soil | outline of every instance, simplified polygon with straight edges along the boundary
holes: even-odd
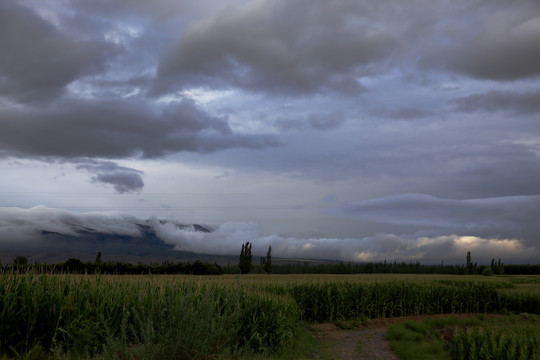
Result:
[[[375,326],[364,327],[353,330],[342,330],[335,325],[331,324],[318,324],[313,326],[317,340],[327,341],[331,344],[333,353],[337,359],[347,360],[360,359],[379,359],[398,360],[397,356],[391,351],[389,342],[386,338],[386,330],[388,325],[378,324]]]

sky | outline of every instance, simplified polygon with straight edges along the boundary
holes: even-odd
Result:
[[[464,263],[467,250],[479,263],[501,258],[504,263],[539,263],[540,251],[540,3],[535,0],[253,0],[193,1],[171,0],[0,0],[0,242],[27,241],[43,226],[69,232],[69,223],[99,222],[103,232],[132,233],[134,223],[150,219],[163,239],[180,249],[205,253],[236,254],[245,240],[253,242],[253,253],[263,255],[270,244],[276,257],[319,258],[349,261],[419,261],[425,263]],[[209,225],[214,231],[206,235],[161,224],[157,219]]]

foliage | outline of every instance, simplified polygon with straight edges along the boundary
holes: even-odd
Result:
[[[208,285],[198,285],[186,282],[168,282],[155,285],[151,279],[138,282],[128,282],[109,280],[101,276],[93,277],[66,277],[50,275],[20,274],[3,274],[0,280],[0,351],[12,356],[26,353],[37,346],[61,354],[67,352],[79,356],[94,356],[102,352],[110,358],[126,358],[115,354],[134,354],[163,358],[179,358],[192,359],[209,358],[228,353],[257,352],[270,352],[278,349],[291,338],[298,323],[297,311],[294,303],[269,296],[254,294],[232,286]]]
[[[540,264],[532,265],[534,264],[525,264],[521,265],[504,265],[504,273],[507,275],[540,275]]]
[[[363,263],[341,262],[299,261],[292,263],[278,263],[279,259],[272,259],[272,273],[275,274],[442,274],[467,275],[469,271],[465,265],[423,265],[418,262],[387,262],[387,261]],[[253,265],[249,273],[262,274],[266,272],[265,265],[265,258],[263,257],[260,265]],[[237,265],[223,267],[224,274],[236,274],[240,271]],[[472,265],[472,273],[476,274],[480,273],[481,267]]]
[[[338,323],[372,318],[432,314],[446,314],[466,312],[486,313],[491,312],[540,313],[540,293],[517,292],[512,282],[499,279],[476,277],[484,281],[471,281],[439,277],[427,281],[428,276],[420,276],[415,280],[396,280],[394,275],[336,276],[304,276],[264,275],[199,277],[177,276],[50,275],[9,271],[0,274],[0,360],[3,353],[13,357],[21,357],[25,354],[44,352],[63,358],[137,359],[180,358],[193,359],[238,357],[244,354],[265,354],[279,351],[293,339],[301,321]],[[515,278],[518,283],[530,278]]]
[[[493,258],[490,266],[471,264],[451,265],[427,265],[417,262],[389,262],[385,261],[364,263],[327,262],[315,261],[298,261],[290,263],[279,263],[279,259],[273,259],[271,253],[271,247],[269,247],[266,257],[261,257],[260,265],[249,265],[249,273],[261,274],[270,272],[274,274],[450,274],[455,275],[482,274],[485,268],[490,267],[494,274],[500,275],[504,274],[515,275],[521,274],[540,275],[540,265],[503,265],[500,259],[497,263]],[[187,274],[206,275],[235,274],[242,273],[239,264],[226,266],[198,261],[194,263],[178,262],[177,263],[168,261],[160,263],[142,264],[144,263],[133,264],[115,261],[103,262],[101,256],[99,251],[94,262],[83,262],[74,257],[61,264],[28,264],[28,259],[23,256],[19,256],[13,261],[14,265],[0,265],[0,272],[7,271],[12,268],[20,272],[25,271],[50,273],[111,274],[125,275],[130,274]],[[251,259],[251,252],[244,257],[247,267],[247,258]],[[246,252],[246,244],[243,244],[244,252]]]
[[[197,275],[218,275],[223,274],[223,269],[219,264],[204,263],[198,260],[193,263],[181,262],[174,263],[168,262],[145,264],[141,263],[135,264],[120,262],[101,262],[98,255],[99,262],[83,262],[79,259],[75,258],[70,258],[66,262],[58,264],[38,264],[22,266],[11,268],[8,267],[0,268],[0,272],[7,272],[12,269],[22,272],[53,274],[103,274],[126,275],[157,274],[174,274]]]
[[[452,346],[451,350],[453,359],[473,360],[474,359],[500,359],[517,360],[521,359],[536,360],[540,359],[540,339],[538,335],[540,332],[540,320],[535,318],[530,318],[526,317],[514,318],[510,321],[500,321],[494,324],[463,328],[457,328],[452,339]]]
[[[266,256],[264,265],[265,271],[268,274],[270,274],[272,270],[272,260],[271,251],[272,249],[270,245],[268,248],[268,250]]]
[[[101,251],[98,251],[97,255],[96,256],[95,263],[97,264],[101,264],[102,262],[102,255]]]
[[[13,265],[16,267],[22,267],[28,265],[28,260],[26,257],[22,256],[16,256],[13,261]]]
[[[450,360],[450,355],[446,350],[445,345],[436,329],[426,321],[422,322],[414,321],[405,321],[393,325],[388,328],[387,337],[391,342],[391,349],[398,355],[400,359],[408,360],[437,359],[446,359]]]
[[[287,290],[295,300],[299,307],[301,320],[317,322],[332,322],[345,319],[411,316],[433,314],[503,312],[523,312],[540,313],[540,298],[537,294],[519,293],[507,293],[498,291],[499,284],[488,282],[478,282],[456,281],[438,282],[388,281],[369,283],[303,283],[290,285]]]
[[[493,276],[493,272],[491,268],[492,267],[485,267],[482,272],[482,275],[487,276]]]
[[[401,359],[452,359],[461,360],[484,359],[526,359],[535,360],[540,359],[540,339],[537,335],[540,330],[540,320],[526,315],[484,319],[483,317],[457,319],[453,317],[434,319],[429,319],[422,321],[404,321],[390,326],[387,333],[393,351],[397,353]]]
[[[252,267],[252,244],[249,242],[244,243],[246,244],[242,244],[239,262],[239,266],[241,273],[241,274],[245,274],[249,273]]]

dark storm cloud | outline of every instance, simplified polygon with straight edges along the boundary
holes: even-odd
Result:
[[[22,156],[56,156],[64,158],[87,157],[117,158],[135,156],[153,158],[176,152],[186,151],[208,153],[233,147],[260,148],[277,144],[273,137],[261,135],[244,135],[232,133],[225,119],[213,117],[200,110],[191,100],[186,99],[161,107],[155,107],[143,101],[142,100],[64,100],[46,107],[0,109],[0,148],[9,153]]]
[[[1,1],[0,6],[0,94],[11,97],[22,102],[29,102],[54,98],[62,93],[67,85],[80,77],[98,72],[104,69],[107,56],[111,56],[113,49],[108,43],[80,38],[73,38],[61,31],[29,9],[20,5],[15,1]]]
[[[526,196],[463,200],[442,199],[427,195],[413,194],[408,194],[347,204],[336,210],[336,214],[347,215],[384,223],[417,225],[431,229],[431,233],[467,235],[501,238],[515,238],[522,239],[531,245],[535,244],[540,228],[538,221],[540,217],[540,196]]]
[[[452,15],[456,17],[453,22],[449,16],[445,21],[439,21],[432,30],[437,36],[428,41],[422,51],[420,64],[433,67],[442,67],[448,70],[477,78],[507,81],[540,75],[540,4],[536,1],[525,1],[514,3],[503,1],[478,1],[474,2],[454,2],[456,11]]]
[[[91,159],[82,160],[83,164],[76,165],[78,169],[83,169],[87,170],[92,174],[91,178],[93,182],[102,183],[112,185],[118,193],[139,192],[144,187],[144,183],[142,179],[143,172],[135,169],[124,167],[110,161],[99,161]]]
[[[452,102],[457,106],[459,110],[467,112],[480,111],[486,111],[490,112],[499,111],[504,111],[519,114],[531,115],[536,113],[540,113],[540,91],[533,92],[517,93],[505,91],[491,91],[484,94],[475,94],[465,97],[453,99]]]
[[[378,26],[376,19],[368,20],[370,16],[379,17],[375,3],[341,2],[305,1],[257,1],[241,8],[228,8],[210,18],[194,22],[185,28],[178,43],[168,49],[161,58],[158,71],[157,91],[165,91],[176,88],[197,85],[224,87],[234,87],[265,92],[306,93],[331,90],[341,93],[357,93],[364,90],[355,78],[370,73],[370,66],[390,55],[396,44],[396,38],[389,28]]]
[[[425,118],[420,121],[387,120],[370,122],[349,118],[344,125],[329,132],[322,131],[298,132],[281,135],[285,145],[263,151],[256,158],[240,150],[227,154],[217,154],[209,160],[224,166],[241,166],[257,167],[264,163],[265,170],[285,174],[302,174],[308,178],[326,181],[339,181],[345,179],[354,179],[360,190],[364,187],[377,189],[379,196],[401,193],[428,193],[444,198],[475,198],[538,194],[538,180],[540,176],[540,161],[537,154],[538,144],[514,142],[510,139],[527,139],[528,134],[537,134],[538,122],[530,119],[512,119],[482,116],[471,118],[466,114],[459,114],[440,121]],[[306,129],[292,122],[282,124],[301,130]],[[350,128],[355,122],[360,124],[358,129]]]
[[[504,1],[495,1],[408,3],[389,1],[379,3],[350,1],[335,2],[319,1],[266,1],[254,1],[242,7],[231,7],[219,12],[213,16],[191,22],[182,32],[177,43],[168,47],[160,59],[157,80],[154,90],[160,92],[192,86],[233,87],[267,93],[283,93],[292,94],[322,92],[329,89],[342,94],[357,94],[365,90],[356,79],[419,63],[420,67],[442,69],[474,77],[499,80],[521,79],[540,75],[540,4],[530,1],[510,4]]]

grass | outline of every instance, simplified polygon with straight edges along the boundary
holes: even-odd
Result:
[[[449,327],[455,327],[458,323],[471,324],[478,323],[473,319],[459,320],[453,317],[445,319],[432,319],[421,321],[414,321],[410,320],[394,324],[389,327],[387,333],[387,337],[391,343],[391,348],[401,359],[406,360],[451,359],[448,346],[441,337],[441,330]]]
[[[295,337],[277,352],[268,354],[262,354],[246,353],[241,356],[239,360],[305,360],[309,359],[334,360],[332,344],[328,341],[322,341],[315,338],[313,333],[309,329],[309,324],[304,324],[298,331]]]

